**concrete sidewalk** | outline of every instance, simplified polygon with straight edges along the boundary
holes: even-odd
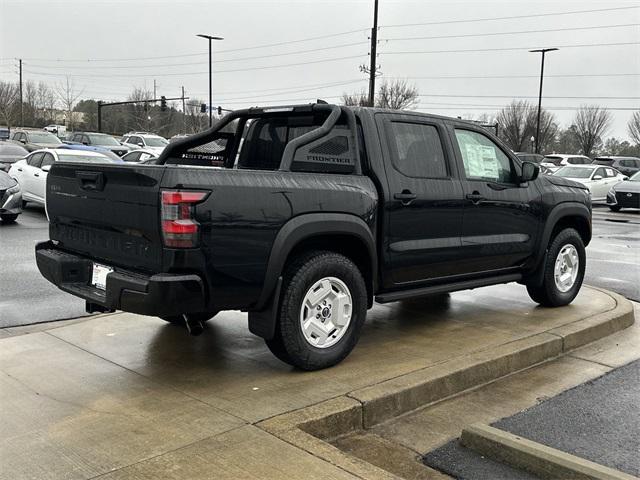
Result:
[[[318,372],[298,372],[274,359],[261,340],[247,333],[246,314],[225,311],[208,324],[204,335],[195,339],[158,319],[122,313],[100,316],[63,326],[20,327],[0,331],[0,479],[33,478],[41,479],[134,478],[355,478],[360,470],[334,462],[266,427],[265,420],[370,388],[449,363],[484,355],[543,333],[569,348],[572,341],[591,341],[621,328],[634,320],[622,297],[586,287],[572,305],[558,309],[541,309],[530,301],[523,286],[509,285],[456,293],[446,297],[378,306],[371,310],[359,345],[348,359],[335,368]],[[624,325],[614,318],[624,302]],[[372,478],[392,475],[371,467]],[[589,318],[610,318],[608,323],[589,322]]]

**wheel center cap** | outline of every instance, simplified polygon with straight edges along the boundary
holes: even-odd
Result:
[[[328,317],[330,313],[330,309],[328,307],[324,307],[321,312],[321,313],[324,318],[327,318]]]

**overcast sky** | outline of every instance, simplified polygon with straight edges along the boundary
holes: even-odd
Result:
[[[16,58],[24,58],[24,80],[44,81],[53,86],[70,74],[85,98],[122,101],[134,87],[152,88],[156,79],[158,96],[179,97],[181,85],[191,98],[207,99],[208,91],[207,41],[195,36],[202,33],[225,37],[214,43],[214,104],[234,109],[258,104],[305,103],[320,98],[337,102],[342,93],[367,89],[367,79],[358,66],[368,63],[368,39],[372,22],[373,0],[309,1],[304,0],[110,1],[0,0],[0,79],[17,80]],[[543,105],[552,110],[563,127],[570,123],[577,105],[597,104],[611,108],[640,109],[640,1],[429,1],[379,0],[379,64],[383,77],[409,79],[421,93],[419,110],[454,116],[494,112],[515,97],[537,101],[540,61],[539,54],[527,53],[530,48],[557,47],[561,50],[546,55]],[[612,110],[615,119],[609,135],[627,138],[626,126],[631,110]],[[555,14],[580,11],[584,13]]]

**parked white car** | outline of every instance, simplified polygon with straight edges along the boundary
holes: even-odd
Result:
[[[22,191],[22,199],[23,205],[27,202],[33,202],[45,206],[46,179],[48,171],[55,162],[65,161],[70,162],[90,162],[115,163],[115,160],[99,152],[84,150],[54,149],[41,149],[33,152],[23,159],[13,163],[7,174],[13,178],[19,183]]]
[[[153,151],[158,155],[161,153],[169,142],[164,138],[158,135],[145,132],[131,132],[123,136],[121,143],[133,149],[143,149]]]
[[[587,186],[591,194],[593,202],[605,202],[607,194],[614,184],[629,178],[613,168],[596,165],[569,165],[561,168],[553,174],[555,175],[577,181]]]
[[[592,160],[588,157],[581,155],[557,154],[551,154],[545,156],[540,163],[540,165],[544,166],[554,172],[564,166],[571,165],[584,165],[591,164]]]

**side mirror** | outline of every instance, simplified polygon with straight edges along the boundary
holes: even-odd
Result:
[[[629,177],[627,176],[625,176],[621,179],[624,181],[630,180],[629,179]]]
[[[520,183],[524,183],[535,180],[539,176],[540,168],[538,164],[532,162],[524,161],[522,164],[522,172],[520,180]]]
[[[597,180],[601,180],[604,178],[600,175],[595,175],[592,180],[597,181]]]
[[[49,164],[44,166],[42,166],[41,169],[43,172],[49,172],[51,168],[51,165]]]
[[[86,146],[88,145],[88,142],[84,141],[81,143]]]
[[[139,142],[136,144],[140,147],[144,147],[144,143],[143,142]]]
[[[26,139],[20,139],[19,142],[23,144],[26,144],[27,143]]]

